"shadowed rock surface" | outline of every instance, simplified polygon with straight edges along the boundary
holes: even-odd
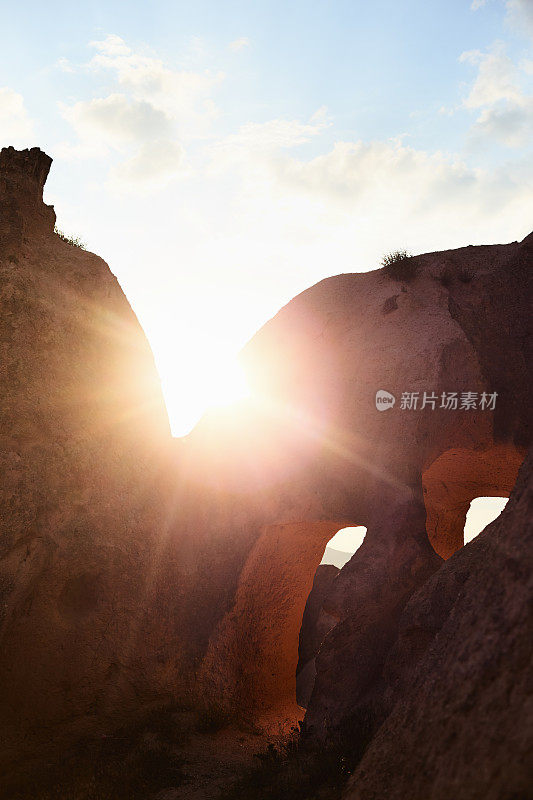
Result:
[[[62,241],[54,232],[55,212],[42,201],[43,186],[52,160],[38,149],[18,152],[10,148],[0,153],[0,301],[1,325],[0,562],[0,765],[18,758],[20,753],[102,725],[108,715],[124,714],[152,694],[159,681],[155,654],[163,641],[140,653],[136,643],[144,625],[141,599],[148,600],[144,571],[151,563],[155,540],[165,522],[156,480],[161,467],[159,450],[170,436],[167,416],[150,347],[115,277],[100,258]]]
[[[305,720],[306,734],[320,742],[334,736],[349,720],[362,720],[372,734],[392,710],[390,665],[411,597],[424,585],[436,587],[446,559],[462,547],[463,521],[471,499],[484,494],[509,496],[531,437],[531,355],[528,334],[533,237],[512,244],[464,248],[414,257],[415,278],[395,281],[385,270],[328,278],[295,298],[258,332],[241,354],[253,392],[251,398],[230,411],[209,413],[186,439],[173,443],[149,344],[116,280],[104,261],[61,240],[53,231],[55,214],[41,199],[50,159],[38,149],[18,152],[9,147],[0,154],[0,223],[2,416],[0,522],[0,707],[0,765],[12,773],[85,734],[101,735],[127,719],[132,710],[169,701],[198,708],[206,702],[269,729],[293,723],[303,715],[296,701],[298,638],[305,605],[326,544],[342,526],[365,525],[366,540],[325,591],[321,609],[335,623],[316,655],[316,677]],[[495,409],[445,409],[439,403],[443,392],[498,393]],[[374,395],[382,388],[397,396],[394,408],[378,412]],[[419,393],[417,409],[401,409],[402,393]],[[513,571],[504,570],[504,592],[513,595]],[[435,407],[421,405],[424,393],[437,396]],[[483,614],[492,617],[489,596]]]
[[[405,800],[438,800],[483,798],[487,800],[527,799],[533,796],[533,670],[531,647],[533,639],[533,451],[522,469],[516,487],[504,512],[473,541],[451,558],[410,600],[400,618],[399,633],[385,665],[385,697],[392,710],[374,737],[346,793],[347,800]]]
[[[336,566],[328,564],[320,564],[315,574],[312,588],[306,603],[299,636],[298,661],[296,672],[296,699],[299,706],[306,707],[310,698],[316,674],[315,657],[328,632],[335,626],[337,620],[329,615],[323,610],[323,603],[332,582],[340,571]]]

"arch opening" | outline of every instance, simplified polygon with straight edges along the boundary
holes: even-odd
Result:
[[[365,537],[367,529],[363,526],[350,527],[342,528],[330,539],[326,545],[320,565],[333,565],[340,570],[351,558],[361,545]]]
[[[341,529],[327,542],[322,559],[315,572],[311,590],[307,598],[300,627],[298,647],[298,661],[296,669],[296,700],[299,707],[306,708],[313,690],[316,676],[316,657],[325,638],[339,620],[327,610],[327,597],[339,572],[352,557],[362,544],[367,531],[365,526],[352,526]]]
[[[466,545],[471,541],[499,516],[505,507],[508,501],[508,497],[489,496],[491,497],[482,496],[473,499],[470,504],[466,517],[464,528],[464,544]]]
[[[313,585],[314,577],[328,543],[338,531],[348,526],[355,527],[351,519],[286,522],[264,526],[249,554],[241,572],[233,606],[221,622],[207,652],[202,668],[202,681],[206,692],[218,698],[223,697],[229,707],[252,710],[266,730],[273,726],[278,730],[281,720],[290,726],[302,718],[302,709],[297,702],[296,684],[299,638],[305,606]]]
[[[500,513],[502,501],[508,498],[516,479],[524,454],[509,443],[492,446],[482,450],[455,448],[446,451],[427,467],[422,476],[424,499],[426,510],[426,528],[429,541],[438,555],[446,560],[476,535]],[[468,513],[470,517],[465,531]]]

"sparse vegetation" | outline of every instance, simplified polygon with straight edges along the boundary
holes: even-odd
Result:
[[[418,273],[418,267],[411,254],[405,249],[393,251],[383,257],[381,264],[387,276],[394,280],[401,281],[409,281],[415,278]]]
[[[473,280],[474,276],[473,272],[465,268],[459,271],[458,278],[462,283],[469,283]]]
[[[54,233],[63,241],[73,246],[86,251],[86,243],[82,241],[79,237],[70,236],[66,234],[56,226],[54,228]]]
[[[197,734],[207,738],[214,736],[227,721],[228,717],[219,706],[210,705],[202,712],[174,708],[154,709],[110,734],[87,737],[62,753],[60,761],[27,772],[16,787],[12,785],[5,795],[6,800],[93,800],[154,800],[197,779],[206,780],[206,775],[193,764],[198,752]],[[219,759],[212,745],[205,748],[205,758],[211,761],[218,800],[337,800],[367,747],[373,727],[372,714],[364,708],[348,719],[328,737],[329,744],[321,746],[308,740],[296,726],[289,737],[281,733],[278,742],[248,758],[247,767],[230,760],[223,752]]]
[[[438,280],[443,287],[448,288],[452,285],[453,276],[451,271],[447,266],[438,278]]]
[[[465,284],[470,283],[474,277],[474,273],[466,268],[462,268],[454,272],[453,267],[447,266],[438,278],[439,282],[446,288],[449,288],[455,279]]]
[[[338,800],[343,787],[359,762],[369,742],[372,728],[371,714],[364,709],[345,721],[331,738],[328,746],[318,747],[301,738],[297,729],[293,729],[293,735],[286,741],[277,746],[271,744],[265,752],[256,754],[254,765],[244,773],[232,787],[222,792],[220,800],[288,800]]]
[[[313,750],[305,748],[294,739],[287,744],[277,747],[271,744],[265,752],[256,754],[254,765],[229,789],[222,791],[221,800],[283,800],[312,800],[316,798],[323,800],[336,800],[342,787],[348,778],[350,773],[341,754],[333,749]]]

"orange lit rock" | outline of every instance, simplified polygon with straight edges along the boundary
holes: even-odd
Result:
[[[466,515],[473,499],[482,496],[509,496],[515,482],[523,458],[522,453],[510,444],[498,444],[483,450],[453,449],[446,451],[430,465],[423,475],[424,496],[427,514],[426,526],[429,539],[440,556],[446,559],[463,546]]]
[[[298,663],[298,640],[305,605],[312,587],[315,570],[322,557],[326,545],[339,528],[339,522],[292,523],[266,526],[250,553],[240,578],[233,609],[224,618],[216,636],[212,641],[204,665],[204,678],[213,695],[241,708],[254,708],[258,714],[268,717],[273,710],[276,717],[289,720],[296,719],[301,715],[296,702],[296,671]],[[260,661],[260,680],[258,680],[258,657]]]

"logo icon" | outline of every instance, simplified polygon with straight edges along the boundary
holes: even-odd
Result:
[[[394,395],[384,390],[379,390],[376,392],[375,401],[376,407],[378,411],[385,411],[394,407],[396,400]]]

